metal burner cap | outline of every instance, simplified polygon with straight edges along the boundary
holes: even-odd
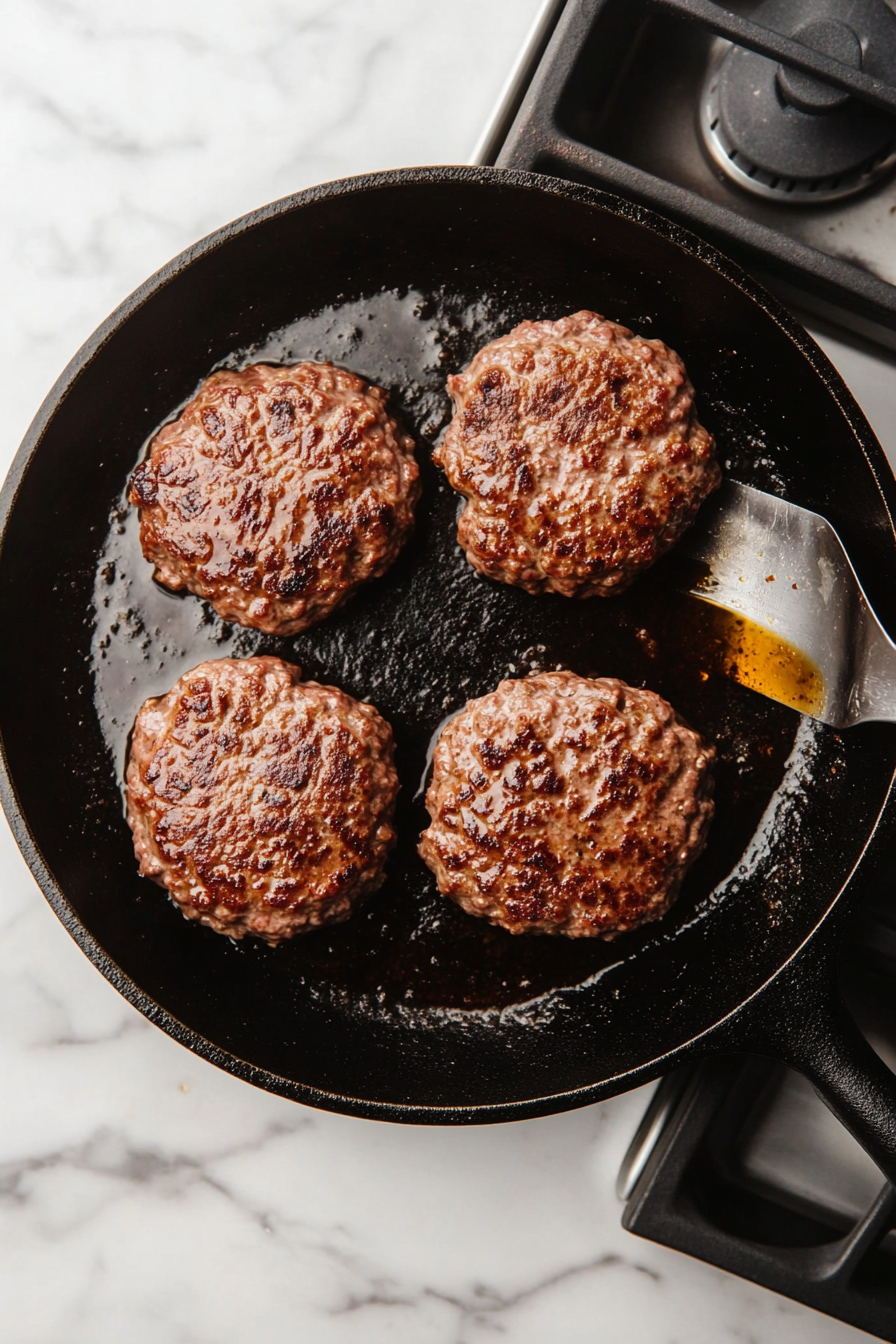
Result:
[[[814,115],[823,114],[845,106],[850,100],[850,95],[803,72],[779,64],[776,73],[777,90],[784,102],[800,111]],[[793,35],[806,46],[861,70],[863,56],[861,42],[853,30],[841,20],[830,19],[813,22],[798,28]]]
[[[791,203],[816,203],[850,195],[867,187],[896,163],[896,120],[807,74],[786,67],[747,50],[726,44],[704,87],[700,111],[701,128],[709,153],[727,176],[752,193]],[[807,46],[888,81],[896,80],[896,14],[881,0],[770,0],[755,12],[754,19],[773,30],[796,38]]]

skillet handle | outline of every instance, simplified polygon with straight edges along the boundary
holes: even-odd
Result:
[[[811,1082],[819,1096],[865,1149],[891,1183],[896,1184],[896,1077],[865,1039],[842,1000],[835,979],[833,958],[827,950],[820,953],[809,947],[747,1006],[748,1012],[736,1025],[730,1039],[737,1049],[774,1057],[800,1072]]]

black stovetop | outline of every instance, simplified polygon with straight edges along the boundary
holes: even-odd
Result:
[[[765,7],[749,0],[732,0],[726,8],[706,0],[566,0],[550,8],[507,101],[482,144],[479,161],[543,172],[600,186],[650,206],[700,233],[750,270],[789,304],[896,348],[896,174],[891,170],[857,195],[814,205],[791,205],[752,194],[728,179],[708,153],[700,127],[701,100],[711,69],[731,43],[780,59],[786,58],[817,74],[832,70],[831,60],[762,24]],[[896,113],[896,88],[871,74],[840,64],[834,80],[862,102],[870,117]],[[782,0],[785,4],[841,13],[863,3],[886,6],[884,0]],[[884,152],[859,166],[869,170],[876,158],[892,162]]]

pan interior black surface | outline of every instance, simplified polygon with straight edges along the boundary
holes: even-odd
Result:
[[[876,726],[840,736],[701,668],[692,655],[689,609],[664,586],[662,565],[621,599],[578,602],[529,595],[476,577],[454,537],[457,500],[429,458],[450,413],[443,380],[482,344],[524,317],[555,317],[587,306],[678,348],[697,387],[701,418],[718,437],[721,462],[734,476],[827,514],[840,530],[875,601],[873,571],[891,559],[892,527],[872,471],[846,415],[788,333],[729,280],[658,232],[592,204],[586,193],[481,184],[456,174],[454,181],[377,182],[362,193],[324,193],[267,215],[177,270],[120,324],[61,402],[21,488],[0,559],[0,613],[8,630],[23,599],[42,615],[23,660],[3,660],[3,739],[22,806],[41,850],[81,921],[125,974],[183,1024],[224,1050],[289,1082],[352,1098],[425,1106],[477,1106],[548,1096],[627,1074],[711,1026],[768,977],[823,915],[861,853],[892,777],[893,730]],[[614,942],[515,937],[466,916],[439,897],[415,846],[426,817],[420,793],[430,742],[445,717],[504,678],[554,666],[646,684],[663,694],[720,749],[717,813],[709,845],[666,920]],[[183,919],[158,888],[138,878],[121,804],[120,780],[129,729],[138,706],[199,660],[269,651],[301,665],[306,675],[372,700],[394,726],[402,791],[397,820],[401,838],[384,887],[348,924],[276,948],[230,942]],[[284,641],[223,624],[206,605],[153,584],[122,491],[150,433],[180,407],[213,367],[327,357],[385,386],[416,443],[424,487],[415,534],[394,568],[323,625]]]
[[[95,702],[119,780],[123,775],[130,729],[140,705],[205,658],[271,653],[298,664],[309,678],[333,684],[375,704],[394,726],[403,796],[397,819],[399,842],[386,885],[349,924],[309,935],[275,951],[248,944],[239,950],[283,964],[315,997],[369,1010],[490,1009],[531,1002],[563,986],[572,987],[672,933],[698,910],[739,861],[782,779],[800,717],[705,668],[690,646],[697,612],[663,583],[663,568],[622,599],[575,602],[551,595],[538,598],[479,577],[467,563],[456,541],[457,498],[431,460],[431,448],[450,418],[445,372],[464,366],[476,349],[527,315],[557,316],[567,311],[572,295],[496,294],[493,290],[470,303],[468,294],[386,291],[326,308],[223,360],[224,367],[333,358],[390,390],[392,403],[415,434],[425,490],[414,539],[386,579],[367,588],[347,609],[296,639],[268,637],[219,620],[210,605],[155,585],[140,549],[138,516],[123,497],[116,503],[97,569],[94,647]],[[664,694],[720,750],[714,842],[688,883],[676,909],[662,924],[616,942],[515,937],[469,917],[441,898],[415,847],[427,816],[422,796],[429,749],[445,718],[507,677],[563,666],[585,675],[614,675]],[[722,413],[721,439],[732,467],[755,471],[754,428]],[[158,904],[156,892],[138,883],[134,894]]]

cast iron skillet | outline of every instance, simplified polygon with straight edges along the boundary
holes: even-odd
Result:
[[[455,499],[429,459],[447,417],[444,379],[485,340],[519,320],[593,308],[679,350],[698,389],[700,408],[731,474],[825,514],[837,528],[883,621],[896,629],[896,491],[883,455],[853,400],[823,354],[766,293],[714,250],[649,211],[582,187],[523,173],[453,168],[398,172],[331,184],[275,203],[202,241],[145,284],[84,347],[47,398],[18,455],[2,498],[0,719],[4,804],[21,847],[52,907],[89,957],[133,1004],[182,1043],[245,1079],[309,1104],[389,1120],[441,1123],[502,1121],[580,1106],[654,1077],[698,1052],[745,1049],[776,1054],[803,1070],[890,1176],[896,1176],[896,1084],[839,1006],[830,969],[839,929],[893,823],[894,727],[874,724],[839,735],[715,676],[701,678],[688,616],[663,589],[663,563],[624,598],[580,603],[522,593],[475,577],[454,542]],[[414,846],[426,818],[418,793],[431,737],[444,717],[506,676],[558,665],[655,686],[720,747],[718,810],[709,846],[665,921],[615,941],[517,938],[467,917],[437,895]],[[394,725],[403,790],[397,818],[401,837],[385,887],[347,924],[276,949],[235,944],[183,919],[158,888],[138,877],[119,792],[127,733],[137,705],[204,657],[275,651],[316,677],[373,700]],[[425,486],[415,534],[396,566],[323,626],[289,641],[225,627],[203,603],[159,590],[139,554],[122,491],[147,439],[218,363],[329,357],[388,386],[418,445]]]

